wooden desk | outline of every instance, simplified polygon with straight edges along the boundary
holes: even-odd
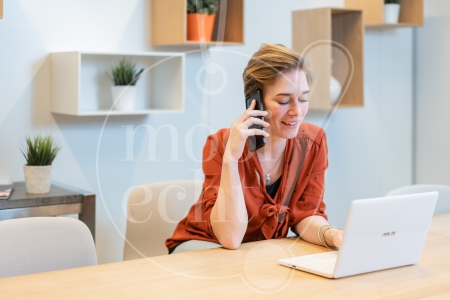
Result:
[[[52,184],[49,193],[43,194],[27,194],[24,182],[13,182],[13,192],[8,200],[0,200],[0,221],[10,219],[28,217],[53,216],[69,214],[79,214],[79,219],[85,223],[90,230],[95,241],[95,194],[71,187],[68,187],[61,184]]]
[[[434,216],[430,226],[429,233],[441,235],[445,236],[450,237],[450,219],[449,214],[439,214],[441,215],[436,215]],[[449,251],[450,253],[450,248]]]
[[[279,265],[277,259],[291,255],[300,255],[323,252],[325,248],[290,238],[243,244],[238,250],[212,249],[159,257],[60,271],[0,279],[0,294],[2,299],[68,299],[72,298],[87,299],[253,299],[392,299],[450,298],[450,237],[429,233],[423,254],[419,264],[334,280],[290,269]],[[450,220],[450,214],[444,217]]]

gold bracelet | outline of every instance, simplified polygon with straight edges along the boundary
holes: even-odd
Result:
[[[322,244],[323,244],[321,236],[321,230],[325,227],[330,225],[324,225],[320,227],[318,231],[318,237]]]
[[[327,224],[323,230],[322,229],[321,236],[322,236],[321,240],[322,244],[328,249],[332,249],[331,248],[326,242],[325,235],[326,231],[332,228],[337,228],[334,226],[328,225]]]
[[[325,246],[322,236],[322,234],[323,228],[324,230],[327,226],[331,226],[327,224],[328,225],[324,225],[319,228],[318,233],[318,237],[321,243]]]

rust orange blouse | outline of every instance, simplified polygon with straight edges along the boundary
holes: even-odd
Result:
[[[267,194],[264,183],[264,175],[257,155],[248,150],[248,144],[244,149],[243,154],[238,163],[239,174],[242,184],[249,222],[242,242],[249,242],[267,239],[286,237],[289,227],[294,228],[304,218],[314,215],[320,215],[327,219],[323,200],[325,179],[325,172],[328,166],[327,156],[328,152],[325,132],[319,127],[303,121],[295,138],[287,140],[282,179],[279,189],[273,199]],[[217,188],[220,184],[222,160],[229,134],[229,129],[222,129],[208,137],[203,150],[203,170],[205,177],[201,194],[198,200],[191,208],[187,216],[179,222],[172,237],[166,240],[166,245],[169,250],[181,243],[188,240],[199,240],[219,243],[213,232],[210,221],[210,214],[217,197]],[[290,193],[293,196],[288,199]]]

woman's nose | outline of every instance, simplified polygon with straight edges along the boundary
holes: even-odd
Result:
[[[288,112],[289,115],[294,116],[301,116],[302,114],[301,106],[300,105],[298,101],[294,101],[293,105],[290,108]]]

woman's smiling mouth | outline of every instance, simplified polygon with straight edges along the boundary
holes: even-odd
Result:
[[[295,121],[296,122],[282,121],[281,121],[282,123],[290,127],[297,127],[295,126],[299,123]]]

